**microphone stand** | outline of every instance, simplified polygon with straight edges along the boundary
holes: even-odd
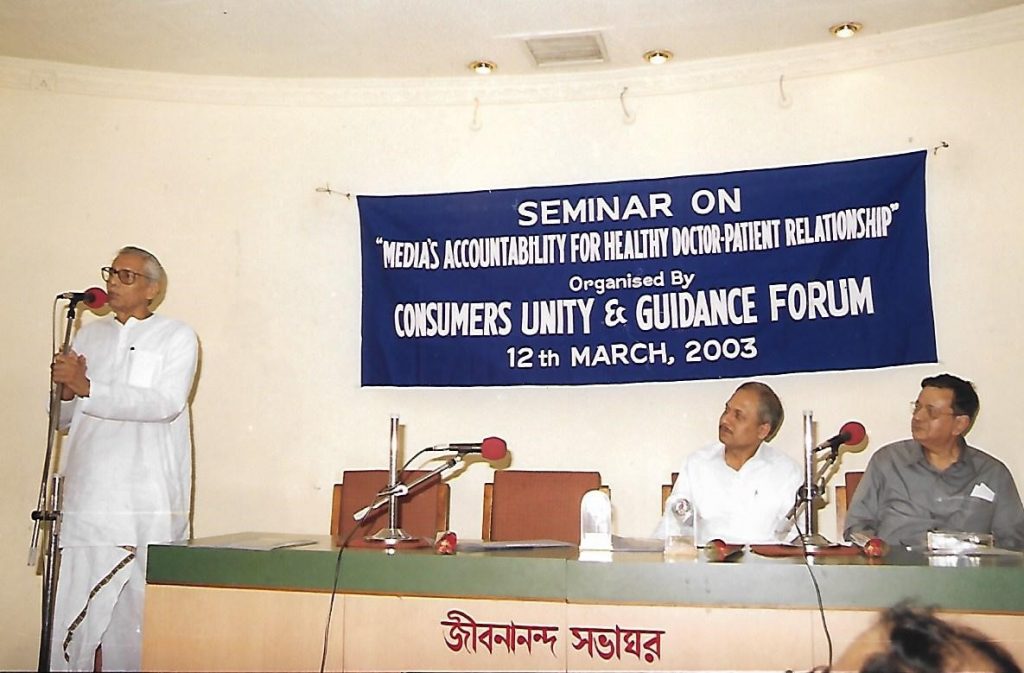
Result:
[[[40,535],[45,524],[49,527],[49,540],[43,565],[42,582],[41,623],[38,669],[40,673],[50,670],[50,657],[54,615],[53,613],[59,569],[60,552],[59,539],[62,497],[61,474],[52,474],[52,488],[47,499],[47,486],[51,479],[51,465],[59,421],[61,400],[64,388],[63,384],[52,385],[49,403],[49,421],[45,456],[36,509],[32,511],[31,517],[34,522],[27,565],[35,567],[38,561]],[[76,306],[81,298],[71,298],[67,312],[64,336],[60,352],[65,355],[69,352],[72,327],[76,316]]]
[[[388,514],[389,522],[388,526],[379,530],[374,535],[367,537],[367,541],[378,541],[390,546],[415,539],[398,526],[398,511],[397,504],[399,487],[397,467],[397,440],[399,421],[398,415],[392,415],[390,421],[389,450],[389,480],[387,488],[382,491],[388,493],[387,499],[389,510]]]
[[[392,548],[401,543],[417,541],[420,539],[407,533],[398,526],[398,499],[407,495],[426,481],[464,460],[461,454],[450,459],[444,464],[408,485],[398,482],[397,452],[398,416],[392,415],[391,420],[389,447],[389,483],[377,496],[370,505],[355,513],[353,517],[356,521],[360,521],[371,511],[387,503],[388,507],[388,525],[364,539],[369,542],[380,542]]]
[[[829,471],[839,457],[838,444],[832,446],[825,463],[815,473],[814,466],[814,458],[816,451],[813,440],[813,412],[807,410],[803,411],[803,422],[805,453],[804,458],[804,483],[798,490],[795,503],[784,520],[796,520],[802,509],[803,525],[800,539],[805,551],[811,552],[831,545],[830,541],[818,532],[813,504],[816,498],[824,492],[825,488],[823,478]]]
[[[388,486],[379,493],[371,504],[353,514],[353,519],[360,522],[372,511],[379,508],[386,503],[390,504],[391,500],[407,496],[434,477],[451,468],[463,461],[463,456],[460,454],[450,458],[441,465],[407,485],[400,483],[393,486]],[[375,539],[388,529],[383,529],[369,539]]]

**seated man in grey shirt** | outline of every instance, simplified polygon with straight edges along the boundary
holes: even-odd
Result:
[[[1024,509],[1012,476],[1001,461],[966,443],[963,437],[972,425],[979,409],[979,400],[972,383],[948,374],[923,379],[922,389],[912,407],[912,439],[896,442],[880,448],[871,458],[848,511],[844,535],[847,540],[855,533],[881,538],[891,545],[925,546],[927,531],[936,530],[993,533],[997,547],[1024,550]]]

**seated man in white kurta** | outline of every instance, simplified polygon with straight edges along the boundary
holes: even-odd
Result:
[[[795,530],[785,517],[792,507],[802,482],[801,470],[796,461],[765,443],[775,434],[782,422],[783,408],[774,390],[761,382],[748,382],[741,385],[727,402],[719,422],[719,441],[690,454],[683,462],[656,532],[657,537],[692,536],[698,547],[715,538],[730,543],[774,543],[787,541],[795,537]]]

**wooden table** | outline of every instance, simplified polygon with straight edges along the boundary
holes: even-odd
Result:
[[[668,559],[657,553],[579,554],[575,548],[463,553],[440,557],[429,549],[393,552],[349,548],[341,555],[327,536],[308,546],[263,551],[223,548],[252,533],[196,541],[190,545],[150,546],[143,657],[146,670],[319,670],[326,636],[326,671],[522,671],[806,670],[828,662],[828,646],[811,574],[801,558],[766,558],[748,551],[725,563],[690,558]],[[862,557],[814,558],[810,568],[817,580],[838,671],[856,669],[866,654],[879,648],[878,635],[870,631],[880,610],[904,599],[938,607],[944,616],[984,631],[1024,662],[1024,562],[1021,557],[932,559],[898,549],[882,561]]]

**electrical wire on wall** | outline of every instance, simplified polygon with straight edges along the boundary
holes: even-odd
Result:
[[[628,92],[628,87],[623,87],[623,88],[619,96],[620,103],[624,117],[624,124],[633,124],[636,120],[636,115],[627,108],[625,97]]]
[[[344,192],[337,190],[332,189],[329,185],[329,183],[325,183],[325,186],[321,187],[318,187],[314,190],[318,193],[325,193],[331,195],[337,195],[344,196],[351,201],[352,195],[350,192]]]
[[[474,106],[472,119],[469,128],[473,131],[478,131],[482,129],[482,123],[480,117],[480,101],[478,97],[474,97]]]
[[[781,74],[778,81],[779,99],[779,107],[784,108],[789,108],[792,104],[792,100],[787,96],[784,85],[784,74]]]

